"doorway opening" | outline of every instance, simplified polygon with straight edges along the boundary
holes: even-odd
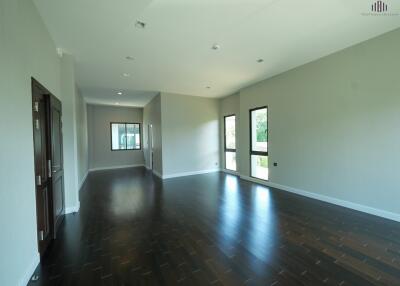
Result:
[[[149,124],[148,127],[148,136],[149,160],[149,166],[150,170],[152,170],[154,169],[153,152],[154,145],[153,144],[153,128],[152,124]]]

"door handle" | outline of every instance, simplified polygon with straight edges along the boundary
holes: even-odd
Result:
[[[36,184],[37,186],[41,186],[42,184],[41,175],[37,175],[39,176],[36,176]]]
[[[48,177],[51,178],[52,177],[52,173],[51,168],[52,170],[51,164],[51,160],[48,160]]]

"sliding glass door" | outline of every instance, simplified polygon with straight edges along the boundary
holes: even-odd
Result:
[[[228,170],[235,171],[237,170],[236,161],[236,116],[234,115],[224,116],[224,135],[225,141],[224,139],[225,161],[225,168]]]
[[[264,180],[268,180],[268,114],[267,107],[261,107],[250,110],[250,154],[251,176],[260,179]]]

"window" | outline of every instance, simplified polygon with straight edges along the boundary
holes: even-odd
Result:
[[[263,107],[250,110],[250,154],[251,176],[259,179],[268,180],[268,114],[267,107]]]
[[[236,136],[235,132],[236,126],[236,117],[235,115],[231,115],[229,116],[225,116],[224,119],[225,141],[224,139],[225,148],[224,146],[225,152],[225,168],[229,170],[236,171]]]
[[[111,151],[124,150],[136,150],[141,149],[141,140],[140,123],[111,123]]]

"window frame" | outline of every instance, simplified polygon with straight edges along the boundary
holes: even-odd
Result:
[[[227,168],[226,165],[226,152],[235,152],[237,155],[237,151],[236,128],[236,114],[228,114],[230,115],[225,115],[223,120],[224,124],[224,166],[225,170],[231,171],[233,172],[237,172],[237,161],[236,164],[236,170],[232,170]],[[231,117],[235,116],[233,117],[235,117],[235,149],[227,148],[226,127],[226,118]]]
[[[110,122],[110,135],[111,151],[130,151],[141,150],[142,148],[142,136],[141,123],[135,122]],[[115,124],[124,124],[125,128],[125,134],[127,134],[127,125],[130,124],[135,124],[139,126],[139,136],[140,134],[139,148],[134,148],[130,149],[129,150],[127,145],[128,141],[126,139],[126,149],[113,149],[112,140],[112,125]]]
[[[268,152],[258,151],[253,151],[253,141],[252,137],[253,133],[252,126],[252,112],[263,109],[266,109],[267,113],[267,139],[268,137],[267,144],[269,141],[269,110],[267,105],[265,106],[253,108],[249,110],[249,133],[250,137],[249,154],[249,163],[250,177],[253,178],[264,181],[269,181],[269,177],[268,175],[268,179],[263,179],[252,175],[252,168],[251,159],[252,155],[261,156],[265,156],[269,157],[268,153],[269,149],[269,145],[267,151]],[[269,170],[269,165],[268,168]]]

